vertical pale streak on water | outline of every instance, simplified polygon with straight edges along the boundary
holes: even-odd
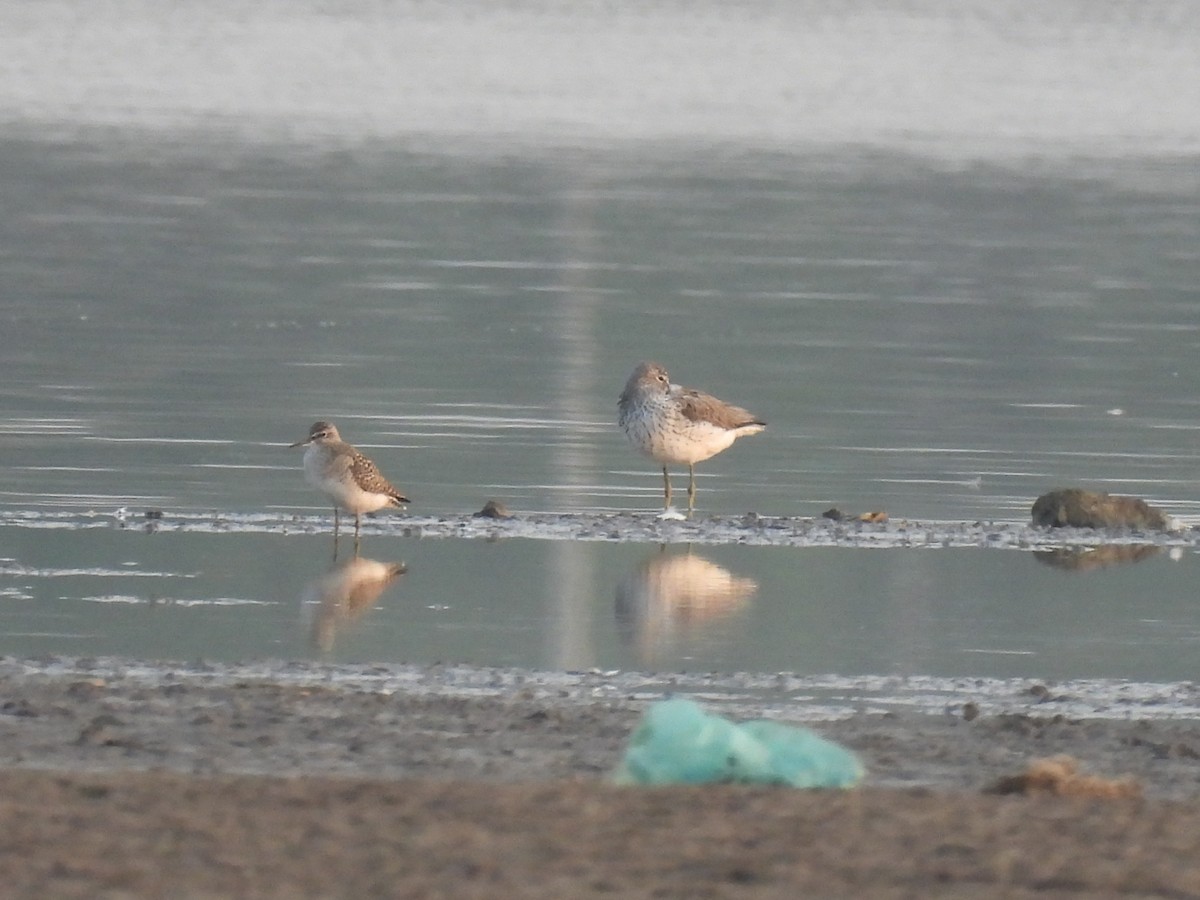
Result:
[[[931,592],[937,589],[936,567],[928,554],[914,553],[905,555],[884,585],[889,596],[880,599],[881,620],[875,625],[893,636],[888,662],[893,671],[918,671],[940,639],[931,633],[937,621],[931,611]]]
[[[596,378],[594,349],[600,341],[595,333],[595,306],[598,296],[592,285],[593,270],[585,266],[567,265],[561,273],[561,289],[553,312],[556,323],[557,356],[548,368],[552,378],[555,408],[561,420],[570,422],[591,421],[596,413],[588,405],[589,388]],[[596,656],[590,611],[595,555],[586,543],[575,541],[555,541],[547,585],[549,612],[547,633],[549,664],[555,669],[578,669],[592,667]],[[564,486],[563,505],[575,511],[585,505],[585,495],[580,489],[597,469],[592,441],[568,440],[556,442],[552,455],[554,482]],[[594,202],[591,191],[582,190],[590,180],[586,172],[581,170],[572,195],[562,205],[563,255],[568,262],[593,260],[596,256],[588,238]]]

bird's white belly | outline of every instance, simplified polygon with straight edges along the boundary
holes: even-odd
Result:
[[[336,468],[330,469],[324,456],[311,450],[306,452],[304,460],[304,468],[306,479],[310,484],[328,496],[333,503],[354,515],[376,511],[389,505],[391,501],[386,494],[368,492],[361,489],[347,470]]]
[[[628,417],[622,424],[626,436],[639,451],[662,464],[691,465],[707,459],[728,448],[739,434],[736,430],[724,429],[702,421],[692,421],[680,416],[661,415],[646,409]]]

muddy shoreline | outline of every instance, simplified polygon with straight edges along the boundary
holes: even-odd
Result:
[[[539,673],[516,670],[440,666],[334,668],[290,663],[272,667],[158,666],[130,661],[85,659],[8,660],[0,661],[0,765],[81,771],[135,771],[153,769],[205,774],[361,776],[375,778],[485,779],[500,782],[565,778],[604,779],[616,763],[645,705],[672,693],[685,694],[734,719],[765,717],[807,725],[861,753],[868,769],[867,786],[977,790],[1041,757],[1068,753],[1097,774],[1136,776],[1150,797],[1185,800],[1200,795],[1200,702],[1195,685],[1139,686],[1102,707],[1086,706],[1080,684],[1003,683],[966,679],[944,685],[932,699],[922,695],[934,687],[924,679],[885,681],[872,696],[860,684],[827,684],[821,698],[818,680],[787,682],[787,676],[651,676],[626,673]]]
[[[462,514],[437,516],[396,514],[363,517],[362,535],[418,538],[495,540],[514,538],[668,544],[886,548],[960,548],[971,547],[1020,550],[1046,550],[1106,546],[1140,546],[1179,551],[1200,549],[1200,529],[1181,524],[1179,531],[1040,527],[1013,521],[943,521],[894,518],[884,522],[840,521],[818,517],[745,515],[739,516],[697,516],[692,519],[661,518],[657,513],[516,513],[504,519]],[[0,526],[65,529],[116,528],[148,532],[317,534],[332,533],[332,516],[285,513],[243,513],[124,509],[116,511],[65,512],[21,511],[0,512]]]
[[[753,692],[760,681],[677,676],[676,686],[725,713],[803,722],[860,753],[869,773],[863,788],[830,792],[721,786],[642,789],[614,787],[607,781],[644,706],[664,693],[651,677],[602,673],[537,673],[449,667],[366,667],[350,671],[288,663],[273,667],[161,666],[125,660],[0,659],[0,828],[7,837],[0,872],[12,897],[584,897],[999,896],[1010,897],[1200,896],[1200,717],[1187,715],[1196,687],[1181,684],[1113,701],[1108,718],[1066,715],[1073,698],[1041,685],[1013,686],[1009,695],[967,680],[946,689],[940,713],[911,705],[922,684],[886,691],[894,703],[815,704],[813,684],[772,695]],[[1047,796],[992,797],[984,788],[1040,758],[1070,754],[1088,774],[1136,779],[1141,797],[1105,800]]]

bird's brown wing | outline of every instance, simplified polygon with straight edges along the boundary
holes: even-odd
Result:
[[[716,427],[728,430],[754,425],[765,426],[765,424],[746,409],[724,402],[713,396],[698,390],[689,388],[680,388],[678,397],[682,414],[691,421],[706,422]]]
[[[351,472],[356,482],[365,490],[376,493],[386,494],[398,503],[408,503],[409,499],[383,476],[374,462],[362,454],[355,451],[351,465]]]

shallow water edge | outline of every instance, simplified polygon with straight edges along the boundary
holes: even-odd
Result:
[[[1188,526],[1169,533],[1123,529],[1045,528],[1022,523],[982,521],[968,522],[897,519],[879,523],[800,517],[770,517],[752,513],[734,517],[661,518],[655,513],[584,514],[530,513],[501,518],[474,516],[389,516],[363,520],[362,534],[423,538],[499,539],[512,538],[565,541],[599,541],[628,543],[873,548],[987,548],[1029,550],[1108,545],[1132,545],[1200,550],[1200,529]],[[276,513],[209,513],[53,512],[11,510],[0,512],[0,527],[67,529],[111,528],[159,532],[300,534],[332,532],[332,517]]]
[[[575,672],[444,664],[341,665],[279,660],[250,663],[172,662],[105,657],[48,656],[40,658],[0,657],[0,678],[33,681],[52,679],[102,680],[108,686],[159,688],[171,685],[226,688],[249,684],[448,699],[547,699],[565,707],[604,703],[635,708],[673,694],[685,694],[732,717],[761,717],[814,722],[905,713],[963,719],[977,716],[1032,715],[1043,718],[1127,720],[1200,720],[1200,686],[1194,682],[1142,683],[1116,679],[1082,679],[1051,681],[967,677],[798,675],[790,673],[665,673],[602,671]]]

